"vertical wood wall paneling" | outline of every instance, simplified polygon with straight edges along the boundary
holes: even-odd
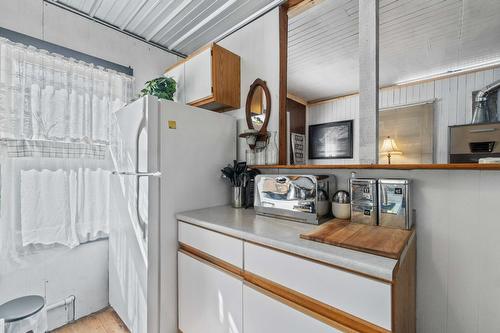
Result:
[[[480,275],[485,273],[479,270],[479,257],[480,259],[479,245],[481,225],[480,213],[480,171],[461,171],[450,174],[449,192],[450,208],[448,217],[450,225],[448,247],[449,264],[448,271],[447,320],[447,332],[477,332],[478,316],[478,298],[479,292],[482,287],[478,285]],[[461,223],[452,223],[455,221],[461,221]],[[463,288],[466,284],[468,288]]]
[[[468,123],[472,122],[472,92],[478,90],[495,81],[500,79],[500,67],[476,72],[452,76],[446,78],[403,86],[396,86],[380,89],[379,102],[381,108],[403,106],[408,104],[424,102],[435,100],[434,119],[435,119],[434,128],[435,137],[434,144],[435,163],[448,163],[448,126]],[[313,104],[307,106],[307,126],[330,121],[337,121],[354,119],[354,129],[355,133],[354,144],[354,158],[347,160],[311,160],[309,164],[342,164],[359,163],[359,145],[356,140],[357,135],[356,131],[359,127],[359,95],[351,95]]]
[[[498,214],[497,210],[492,208],[497,206],[499,201],[498,192],[498,184],[500,184],[500,173],[490,173],[482,171],[481,173],[479,186],[480,190],[479,195],[479,210],[481,213],[481,219],[477,222],[481,223],[481,227],[477,236],[481,241],[478,247],[478,270],[477,281],[479,288],[477,296],[478,308],[478,321],[477,332],[489,332],[491,329],[500,327],[500,317],[498,314],[500,295],[500,263],[500,242],[498,242],[498,236],[500,233],[500,223],[498,223]]]
[[[448,214],[449,210],[452,205],[448,196],[444,194],[450,185],[450,173],[446,171],[429,171],[420,170],[413,172],[409,172],[404,176],[413,179],[413,203],[417,213],[416,219],[417,231],[417,332],[446,333],[448,282],[448,233],[450,229]]]
[[[279,84],[279,150],[279,164],[287,164],[287,144],[288,140],[287,135],[287,115],[286,111],[287,95],[287,70],[288,48],[288,16],[287,12],[288,10],[286,5],[282,5],[279,9]]]

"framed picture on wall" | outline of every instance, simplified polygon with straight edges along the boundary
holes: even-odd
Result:
[[[334,159],[353,158],[353,120],[333,122],[309,126],[309,159]]]

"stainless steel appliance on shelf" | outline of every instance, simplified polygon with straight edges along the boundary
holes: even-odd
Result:
[[[325,220],[324,217],[329,213],[329,203],[328,199],[335,189],[336,185],[334,176],[296,175],[257,175],[255,181],[255,196],[254,205],[256,213],[262,215],[278,217],[313,224],[319,224]]]
[[[414,213],[411,206],[411,181],[407,179],[378,179],[378,208],[379,210],[378,215],[379,225],[381,226],[398,228],[403,229],[412,229],[414,219],[413,217]]]
[[[371,225],[377,225],[377,180],[369,178],[350,178],[350,185],[351,209],[351,222],[360,223]]]
[[[474,124],[466,125],[450,126],[449,131],[449,163],[478,163],[480,158],[500,157],[500,122],[494,122],[490,123]]]

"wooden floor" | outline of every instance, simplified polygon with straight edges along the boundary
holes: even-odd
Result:
[[[92,314],[86,317],[80,319],[72,323],[55,330],[51,333],[129,333],[129,331],[116,313],[111,307],[100,312]]]

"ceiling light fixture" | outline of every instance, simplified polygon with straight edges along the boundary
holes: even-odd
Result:
[[[483,69],[490,68],[496,66],[500,66],[500,58],[499,58],[485,62],[477,63],[472,65],[466,66],[460,68],[449,70],[449,71],[430,74],[396,82],[396,85],[400,86],[401,85],[406,85],[420,82],[424,81],[440,79],[445,78],[450,76],[454,76],[459,74],[463,74]]]

